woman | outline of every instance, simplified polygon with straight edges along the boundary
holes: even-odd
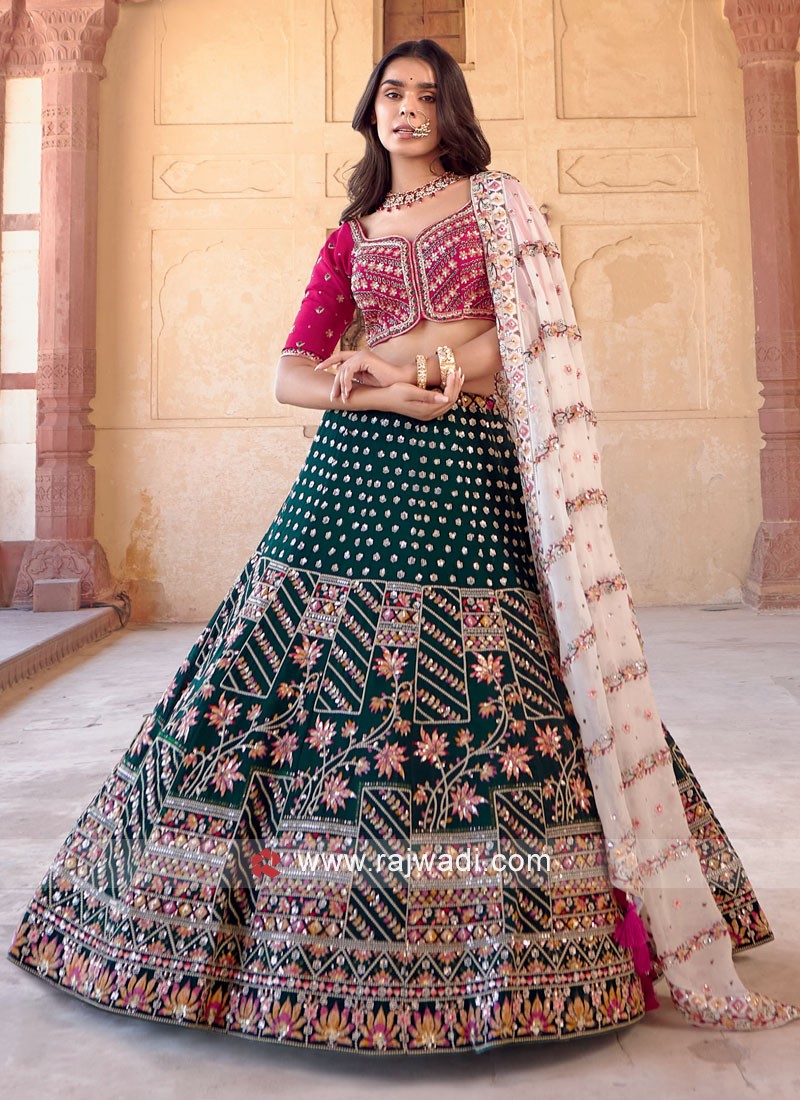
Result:
[[[771,1027],[800,1017],[797,1009],[748,992],[735,974],[731,954],[773,938],[747,878],[685,761],[658,719],[629,594],[610,541],[579,336],[557,251],[540,213],[514,178],[486,170],[490,156],[458,65],[430,39],[395,47],[375,68],[353,119],[367,147],[350,180],[350,206],[322,249],[279,365],[276,392],[280,402],[326,410],[301,472],[265,537],[126,754],[67,838],[16,931],[12,961],[109,1010],[290,1044],[377,1053],[470,1049],[603,1032],[633,1023],[656,1004],[651,980],[663,972],[676,1007],[692,1023],[723,1028]],[[369,347],[333,352],[359,306]]]

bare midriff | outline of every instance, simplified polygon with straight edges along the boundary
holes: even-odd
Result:
[[[376,355],[395,365],[414,364],[418,354],[433,356],[438,346],[446,344],[453,349],[457,363],[459,346],[496,327],[494,321],[481,318],[465,318],[460,320],[443,323],[423,319],[411,330],[377,345],[373,349]],[[465,381],[463,391],[490,396],[495,392],[494,371],[487,370],[487,375]]]

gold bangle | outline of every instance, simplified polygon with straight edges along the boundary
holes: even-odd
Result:
[[[447,344],[436,348],[439,362],[442,389],[445,386],[448,375],[455,370],[456,364],[452,349]]]
[[[417,383],[418,387],[423,389],[427,388],[427,364],[426,357],[419,353],[416,357]]]

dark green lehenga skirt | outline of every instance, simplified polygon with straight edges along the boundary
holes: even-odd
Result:
[[[491,399],[463,394],[454,410],[429,422],[381,413],[326,411],[298,478],[267,533],[119,763],[70,832],[20,922],[8,957],[56,986],[111,1011],[291,1045],[376,1053],[451,1051],[596,1034],[632,1023],[644,1014],[642,985],[628,951],[612,935],[620,916],[606,873],[603,840],[574,720],[538,598],[514,453],[505,422]],[[709,882],[738,951],[773,938],[748,879],[688,766],[670,738],[676,775]]]

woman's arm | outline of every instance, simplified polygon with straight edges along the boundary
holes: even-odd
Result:
[[[306,408],[372,411],[409,411],[421,418],[436,415],[452,406],[460,391],[463,377],[448,392],[448,397],[437,390],[421,390],[417,387],[398,382],[399,390],[393,392],[393,386],[374,386],[355,384],[346,402],[340,395],[331,398],[332,382],[330,375],[315,370],[316,361],[309,356],[282,355],[279,361],[275,387],[275,397],[278,402]]]
[[[323,372],[315,372],[316,360],[310,357],[294,355],[282,355],[279,361],[274,392],[276,400],[280,403],[315,409],[379,409],[374,397],[377,387],[357,385],[353,387],[357,392],[346,402],[339,396],[331,400],[331,378]]]
[[[471,383],[487,379],[491,380],[502,366],[496,327],[491,328],[465,343],[451,349],[453,353],[457,366],[461,368],[465,381],[465,389],[469,391]],[[438,356],[435,352],[426,356],[428,386],[441,386],[441,377]],[[409,367],[409,380],[416,380],[416,364]]]
[[[358,374],[360,383],[365,383],[372,388],[386,387],[395,382],[417,385],[416,364],[395,365],[381,359],[371,348],[360,348],[353,351],[335,352],[315,366],[316,373],[327,374],[331,367],[335,368],[335,376],[331,391],[332,399],[344,398],[349,409],[351,394],[360,387],[353,379]],[[463,373],[465,390],[470,391],[474,385],[487,381],[492,382],[502,365],[496,328],[493,328],[452,349],[456,363]],[[427,367],[427,384],[429,388],[441,387],[441,374],[436,351],[426,357]]]

